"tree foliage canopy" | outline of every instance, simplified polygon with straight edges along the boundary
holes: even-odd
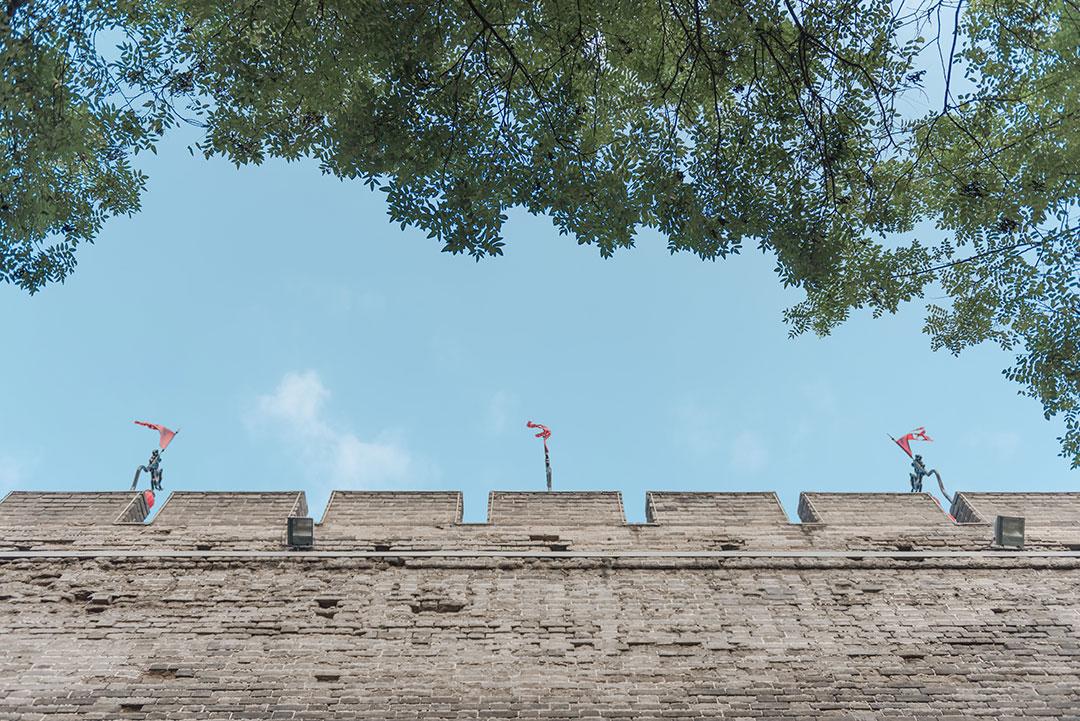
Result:
[[[0,279],[33,292],[73,271],[77,245],[92,241],[107,217],[136,211],[146,179],[131,162],[178,122],[204,128],[199,150],[244,164],[309,156],[334,176],[359,179],[385,192],[393,221],[425,229],[447,251],[481,257],[502,253],[505,213],[514,206],[550,216],[559,230],[607,255],[631,245],[639,227],[656,227],[672,249],[715,260],[749,245],[774,253],[781,282],[804,290],[806,298],[786,313],[792,333],[827,333],[857,308],[889,313],[935,286],[949,302],[930,306],[925,328],[934,347],[956,352],[989,339],[1017,353],[1007,373],[1052,416],[1064,417],[1063,455],[1080,466],[1080,251],[1078,241],[1080,6],[1073,0],[450,0],[398,3],[379,0],[7,0],[0,27]]]

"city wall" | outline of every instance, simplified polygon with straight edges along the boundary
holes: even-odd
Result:
[[[335,493],[316,526],[313,550],[285,547],[285,518],[309,512],[302,493],[202,494],[177,492],[147,524],[135,494],[10,494],[0,505],[0,719],[735,718],[1080,718],[1080,494],[958,494],[949,514],[921,494],[803,494],[797,523],[790,523],[773,494],[649,494],[647,524],[625,524],[618,493],[492,494],[487,524],[461,524],[459,493]],[[1024,515],[1027,535],[1022,551],[994,547],[993,515]]]

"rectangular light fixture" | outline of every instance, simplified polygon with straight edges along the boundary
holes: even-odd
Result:
[[[314,544],[314,526],[313,519],[309,517],[288,517],[287,545],[294,548],[311,548]]]
[[[994,542],[998,547],[1020,549],[1024,546],[1025,524],[1025,519],[1021,517],[996,516],[994,526]]]

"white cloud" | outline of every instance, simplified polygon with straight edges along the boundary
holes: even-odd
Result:
[[[373,488],[402,485],[415,486],[432,480],[437,473],[432,465],[415,460],[400,440],[386,431],[371,439],[366,439],[327,420],[324,405],[331,395],[316,371],[287,372],[272,393],[258,397],[256,405],[258,425],[272,427],[297,453],[315,481],[322,481],[336,488]]]
[[[379,485],[395,481],[409,481],[416,465],[407,451],[399,445],[386,442],[366,442],[351,434],[342,434],[336,438],[336,447],[334,457],[334,476],[348,483],[363,483],[365,479]]]
[[[311,370],[301,373],[290,372],[285,374],[273,394],[259,397],[258,410],[267,418],[291,425],[294,429],[307,434],[318,434],[326,430],[320,416],[321,406],[329,395],[316,372]]]

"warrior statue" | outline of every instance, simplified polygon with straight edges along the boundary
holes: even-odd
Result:
[[[951,503],[954,499],[946,491],[940,473],[935,469],[927,470],[921,455],[912,454],[910,446],[911,441],[932,441],[926,432],[924,427],[920,427],[897,439],[889,436],[912,460],[913,473],[908,474],[912,493],[921,493],[923,489],[923,478],[932,475],[936,478],[942,496]]]
[[[146,472],[150,473],[151,481],[151,490],[157,491],[162,490],[163,470],[160,466],[161,460],[161,454],[158,449],[154,449],[147,464],[137,467],[132,485],[130,490],[135,490],[137,486],[141,472]]]
[[[162,454],[179,431],[174,431],[164,426],[143,421],[135,421],[135,424],[147,427],[158,431],[160,435],[159,444],[160,449],[154,449],[147,464],[137,467],[131,489],[135,491],[142,471],[149,472],[151,479],[151,491],[162,491],[163,471],[161,467]]]
[[[928,471],[923,462],[921,455],[915,454],[912,464],[913,471],[909,476],[911,487],[911,492],[916,493],[922,493],[922,482],[923,477],[936,473],[934,470]]]

